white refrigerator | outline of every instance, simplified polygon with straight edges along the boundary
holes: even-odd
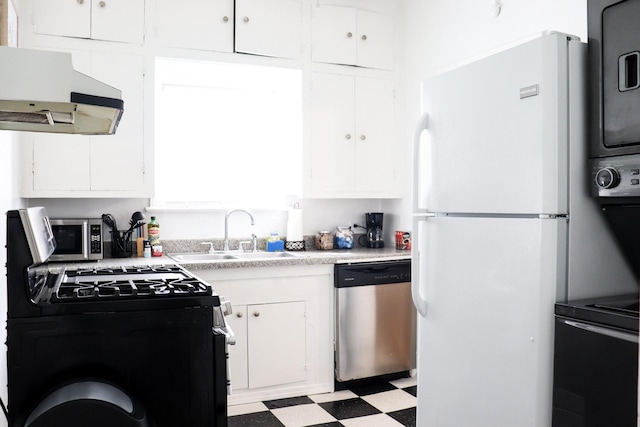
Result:
[[[418,427],[545,427],[551,425],[553,354],[553,314],[555,301],[635,291],[633,278],[608,231],[598,207],[590,197],[585,133],[586,99],[585,87],[586,45],[563,34],[549,33],[422,81],[422,117],[416,128],[414,145],[412,294],[418,313]]]

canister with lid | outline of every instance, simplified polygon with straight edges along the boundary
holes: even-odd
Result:
[[[319,231],[315,238],[315,245],[316,249],[321,250],[329,250],[333,249],[333,235],[328,231]]]
[[[354,235],[353,231],[350,226],[338,226],[335,234],[334,243],[334,247],[337,249],[352,249],[354,246]]]

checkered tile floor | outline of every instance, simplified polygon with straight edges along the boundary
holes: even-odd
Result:
[[[324,427],[399,427],[403,426],[416,427],[416,378],[404,378],[395,381],[369,383],[351,387],[347,390],[330,393],[240,405],[228,406],[228,427],[244,427],[259,425],[263,427],[301,427],[305,426]]]

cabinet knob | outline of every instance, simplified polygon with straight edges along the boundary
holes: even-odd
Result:
[[[77,0],[77,3],[81,5],[84,3],[84,0]]]
[[[367,36],[366,35],[362,35],[361,38],[364,42],[365,41],[367,40]]]
[[[366,134],[365,136],[364,134],[360,136],[360,139],[364,141],[366,138]]]
[[[237,312],[236,315],[236,317],[241,318],[243,317],[243,312]]]
[[[352,32],[348,32],[347,35],[348,38],[354,37],[353,36]]]
[[[228,16],[224,16],[223,18],[223,22],[227,22],[229,21],[229,17]]]
[[[351,135],[350,134],[346,134],[345,137],[348,141],[349,140],[351,139]]]
[[[99,4],[100,7],[103,8],[107,5],[106,4],[105,1],[100,1]]]
[[[249,17],[247,17],[245,16],[243,20],[244,20],[245,24],[247,22],[249,22]]]
[[[258,317],[260,316],[260,312],[257,311],[253,313],[254,317]]]

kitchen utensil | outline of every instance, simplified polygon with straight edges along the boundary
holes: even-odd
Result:
[[[102,217],[103,222],[113,231],[117,231],[117,224],[115,218],[110,214],[103,214]]]
[[[129,222],[131,229],[130,227],[131,231],[134,227],[134,226],[141,222],[145,217],[145,216],[142,212],[138,211],[137,211],[133,213]]]

